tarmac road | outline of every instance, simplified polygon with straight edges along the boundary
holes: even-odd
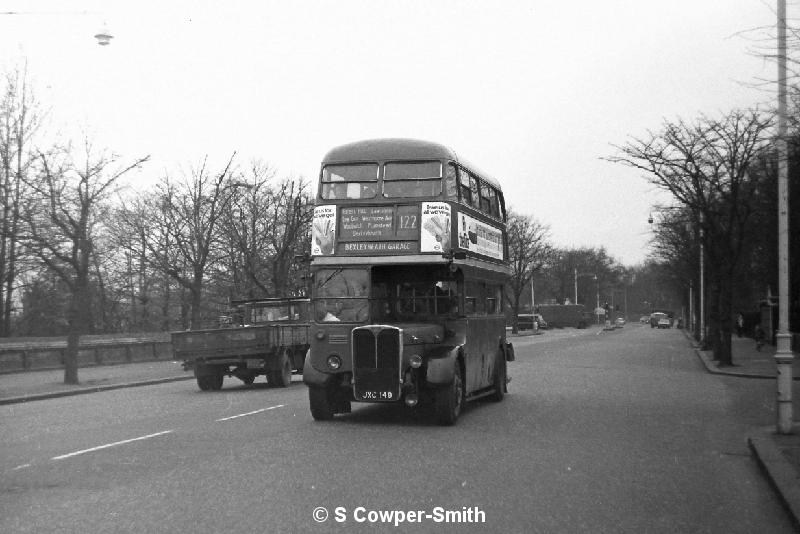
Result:
[[[518,361],[509,364],[510,393],[502,403],[472,403],[455,427],[437,427],[428,417],[390,406],[354,405],[354,412],[329,423],[314,423],[309,414],[305,387],[294,383],[289,389],[245,388],[228,378],[222,392],[200,392],[192,380],[0,406],[0,532],[308,532],[399,531],[392,524],[380,522],[379,512],[423,510],[422,521],[402,524],[401,532],[793,532],[790,521],[747,450],[744,438],[748,426],[761,417],[770,388],[706,373],[681,332],[628,325],[622,330],[598,333],[597,329],[552,331],[539,336],[514,339]],[[463,522],[448,525],[436,521],[438,509]]]

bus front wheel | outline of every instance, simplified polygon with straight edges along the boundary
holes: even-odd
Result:
[[[332,420],[334,416],[334,408],[330,389],[326,387],[309,387],[309,394],[310,410],[313,418],[318,421],[325,421]]]

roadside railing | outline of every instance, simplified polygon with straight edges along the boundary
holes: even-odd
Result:
[[[164,361],[172,358],[172,350],[169,333],[148,333],[132,335],[93,335],[81,336],[78,357],[78,366],[82,367],[150,361]],[[63,368],[67,344],[66,337],[12,338],[0,340],[0,373],[6,373]]]

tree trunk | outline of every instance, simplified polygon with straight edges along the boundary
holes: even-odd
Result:
[[[201,320],[202,290],[202,277],[195,277],[190,290],[190,321],[189,330],[197,330],[202,328]]]
[[[170,310],[171,300],[171,280],[169,276],[165,274],[163,282],[164,285],[161,311],[162,319],[162,330],[167,331],[171,330]]]
[[[64,384],[78,384],[78,360],[80,336],[91,332],[91,316],[87,265],[77,276],[73,285],[68,314],[68,324],[67,347],[64,360]]]
[[[2,335],[5,337],[11,335],[11,319],[13,303],[13,297],[14,285],[17,274],[17,247],[20,219],[19,205],[20,201],[20,181],[18,178],[15,183],[14,191],[12,216],[7,255],[7,268],[4,307],[2,311],[3,315],[3,330]],[[18,174],[21,175],[21,162],[18,155]]]
[[[513,308],[514,314],[512,322],[512,333],[516,335],[519,331],[519,327],[518,325],[519,319],[520,303],[521,297],[520,293],[515,293],[514,297],[514,301]]]
[[[729,366],[733,365],[732,356],[732,346],[731,342],[732,332],[732,315],[733,311],[732,300],[732,274],[728,269],[724,269],[720,276],[720,286],[718,310],[719,317],[718,326],[718,342],[716,354],[716,358],[721,366]]]
[[[76,332],[72,331],[72,326],[70,325],[70,332],[67,337],[67,347],[64,356],[64,383],[67,384],[75,385],[79,384],[78,373],[78,356],[80,335]]]

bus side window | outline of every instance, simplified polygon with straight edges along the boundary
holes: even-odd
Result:
[[[478,283],[478,291],[476,303],[476,313],[479,315],[486,315],[487,311],[487,285],[483,282]]]
[[[489,191],[490,187],[486,183],[482,182],[480,184],[480,210],[487,214],[491,214],[491,208]]]
[[[477,178],[470,174],[470,181],[469,179],[470,187],[471,201],[471,205],[477,208],[480,208],[480,197],[479,182]]]
[[[465,205],[469,205],[472,203],[471,196],[471,192],[469,186],[469,176],[467,172],[463,169],[459,169],[459,185],[461,200]]]
[[[465,315],[484,315],[486,308],[484,293],[484,284],[476,281],[469,281],[464,283],[465,291]]]
[[[448,199],[457,200],[458,195],[456,166],[451,163],[447,165],[445,180],[445,194]]]
[[[494,315],[502,313],[502,285],[492,285],[487,286],[487,314]]]
[[[500,214],[498,198],[496,190],[493,187],[489,186],[488,189],[490,213],[493,217],[498,218],[500,217]]]

